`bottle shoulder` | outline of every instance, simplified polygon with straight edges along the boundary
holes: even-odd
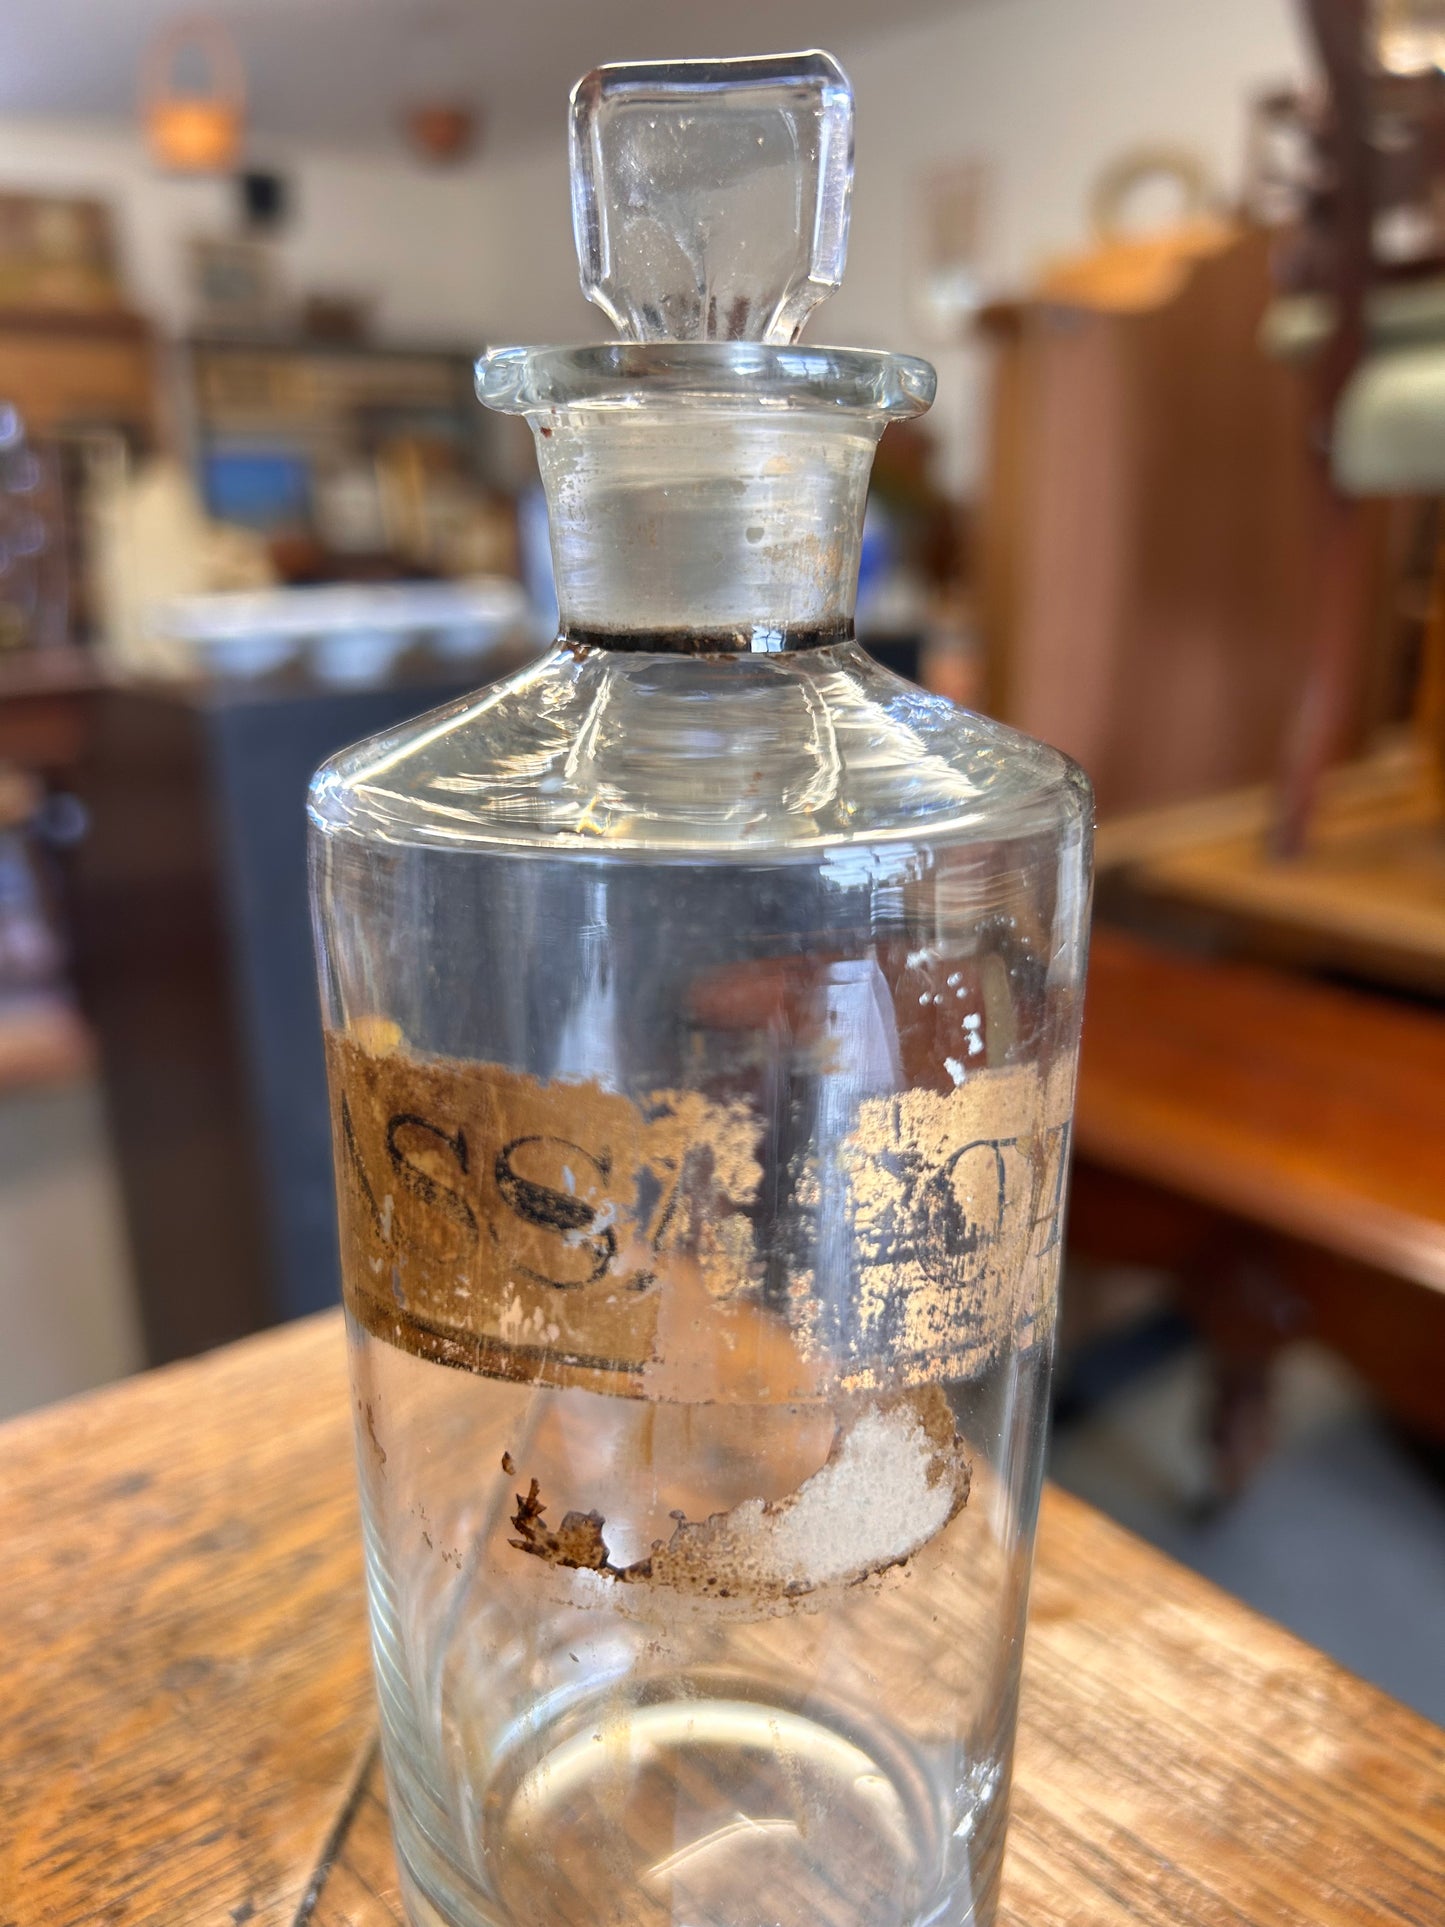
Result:
[[[917,688],[848,643],[792,654],[701,657],[556,648],[540,661],[475,694],[342,751],[322,765],[312,782],[308,810],[316,833],[400,845],[639,852],[687,857],[817,851],[821,845],[1035,834],[1088,819],[1093,804],[1087,781],[1069,758],[1012,729]]]

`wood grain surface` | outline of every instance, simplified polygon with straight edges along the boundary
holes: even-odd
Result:
[[[330,1314],[0,1429],[3,1645],[0,1649],[0,1921],[9,1926],[397,1927],[402,1918],[387,1833],[366,1655],[340,1318]],[[1368,1921],[1438,1927],[1445,1912],[1445,1735],[1061,1494],[1050,1492],[1043,1511],[1001,1922],[1013,1927],[1348,1927]]]
[[[1445,1021],[1438,1012],[1322,984],[1264,967],[1207,961],[1149,946],[1107,928],[1095,929],[1091,952],[1075,1142],[1079,1158],[1440,1293],[1445,1289]]]
[[[290,1922],[373,1729],[341,1335],[337,1321],[276,1333],[22,1420],[0,1430],[0,1624],[0,1921],[20,1927],[68,1923]]]

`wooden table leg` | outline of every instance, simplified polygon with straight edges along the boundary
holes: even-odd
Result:
[[[1272,1240],[1223,1222],[1209,1244],[1179,1277],[1184,1310],[1204,1341],[1209,1363],[1210,1395],[1206,1423],[1215,1497],[1223,1503],[1238,1497],[1263,1463],[1275,1441],[1271,1391],[1275,1365],[1283,1348],[1308,1330],[1308,1308],[1293,1291]]]

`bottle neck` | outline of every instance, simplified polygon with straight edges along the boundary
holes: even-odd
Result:
[[[597,649],[627,654],[673,654],[700,657],[749,654],[788,654],[829,647],[854,640],[855,632],[851,618],[830,627],[782,628],[765,622],[722,629],[592,629],[571,624],[563,617],[558,638],[559,644],[579,654]]]
[[[883,421],[811,407],[706,406],[678,407],[638,405],[551,408],[531,416],[549,512],[554,572],[564,640],[573,645],[689,653],[780,652],[835,643],[852,635],[867,479]]]

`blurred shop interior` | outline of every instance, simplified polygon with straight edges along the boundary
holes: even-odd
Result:
[[[688,10],[651,0],[486,9],[443,0],[234,1],[184,18],[170,0],[11,0],[0,20],[0,1328],[0,1417],[334,1303],[338,1294],[329,1138],[305,892],[304,787],[323,755],[510,670],[548,646],[555,620],[544,513],[527,431],[476,406],[471,362],[487,343],[597,339],[604,327],[576,288],[563,113],[571,81],[598,61],[828,46],[847,66],[858,106],[857,184],[847,281],[825,316],[829,339],[923,353],[941,374],[935,412],[883,441],[863,544],[859,633],[891,668],[1061,746],[1085,765],[1099,796],[1099,876],[1059,1369],[1053,1475],[1436,1719],[1445,1719],[1445,408],[1445,0],[803,0]]]

